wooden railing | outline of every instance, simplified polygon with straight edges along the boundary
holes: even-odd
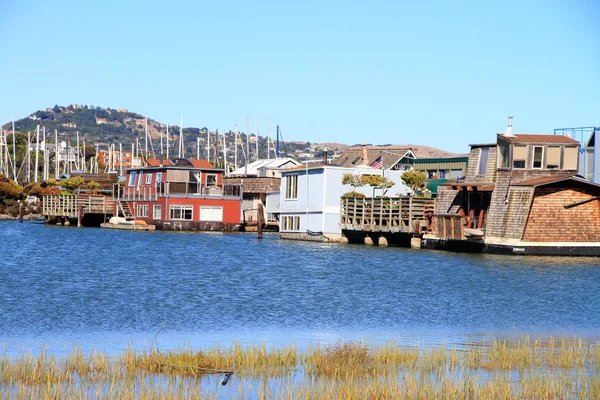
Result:
[[[242,197],[242,190],[240,185],[226,185],[218,186],[210,185],[210,186],[193,183],[162,182],[151,186],[144,185],[137,187],[125,187],[121,185],[115,185],[113,191],[114,201],[124,200],[131,201],[154,201],[159,197],[183,197],[207,196],[216,197]]]
[[[44,216],[77,217],[81,211],[82,214],[90,213],[103,214],[113,214],[113,202],[111,198],[106,196],[80,195],[44,195],[42,199],[42,212]]]
[[[341,218],[340,225],[342,229],[375,232],[404,232],[409,233],[414,231],[415,221],[422,227],[429,226],[429,222],[434,210],[434,200],[430,198],[406,197],[379,197],[371,198],[349,197],[341,197]]]

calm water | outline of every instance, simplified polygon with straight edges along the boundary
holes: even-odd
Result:
[[[164,348],[211,345],[231,342],[280,344],[336,341],[341,338],[380,341],[401,337],[426,339],[429,343],[460,341],[472,336],[575,335],[591,338],[600,337],[600,259],[468,255],[418,250],[280,241],[277,236],[267,236],[261,241],[248,234],[135,232],[48,226],[0,221],[0,240],[4,247],[0,255],[0,340],[8,353],[47,346],[55,352],[69,351],[74,343],[111,352],[133,345],[141,348],[155,340]]]

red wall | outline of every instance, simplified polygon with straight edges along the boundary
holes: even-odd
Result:
[[[158,198],[156,202],[144,202],[140,201],[136,202],[129,202],[130,207],[135,216],[137,209],[137,205],[142,204],[149,204],[148,218],[137,218],[139,219],[152,220],[152,204],[162,204],[162,221],[169,221],[169,205],[190,205],[194,207],[193,212],[193,222],[199,222],[199,206],[210,206],[223,207],[223,223],[234,223],[236,224],[241,222],[241,200],[229,200],[205,198],[198,199],[192,198]]]

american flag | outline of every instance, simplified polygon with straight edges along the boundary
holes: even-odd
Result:
[[[370,167],[378,169],[382,169],[383,167],[382,160],[382,156],[379,156],[377,159],[370,164],[369,165]]]

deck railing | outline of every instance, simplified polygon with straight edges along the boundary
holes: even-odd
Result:
[[[64,217],[77,217],[81,211],[82,214],[92,213],[99,214],[113,214],[113,202],[111,198],[107,196],[81,195],[44,195],[42,198],[42,211],[43,215],[53,217],[57,216]]]
[[[429,227],[430,218],[434,211],[434,200],[430,198],[406,197],[375,197],[371,198],[349,197],[341,197],[341,218],[340,225],[342,229],[375,232],[402,232],[409,233],[414,231],[415,222],[419,222],[420,227]]]
[[[153,186],[127,187],[116,185],[113,191],[115,201],[125,200],[126,201],[154,201],[159,197],[167,197],[171,196],[178,197],[212,196],[217,197],[242,197],[242,190],[240,185],[227,185],[219,186],[209,185],[211,186],[195,183],[161,182]]]

